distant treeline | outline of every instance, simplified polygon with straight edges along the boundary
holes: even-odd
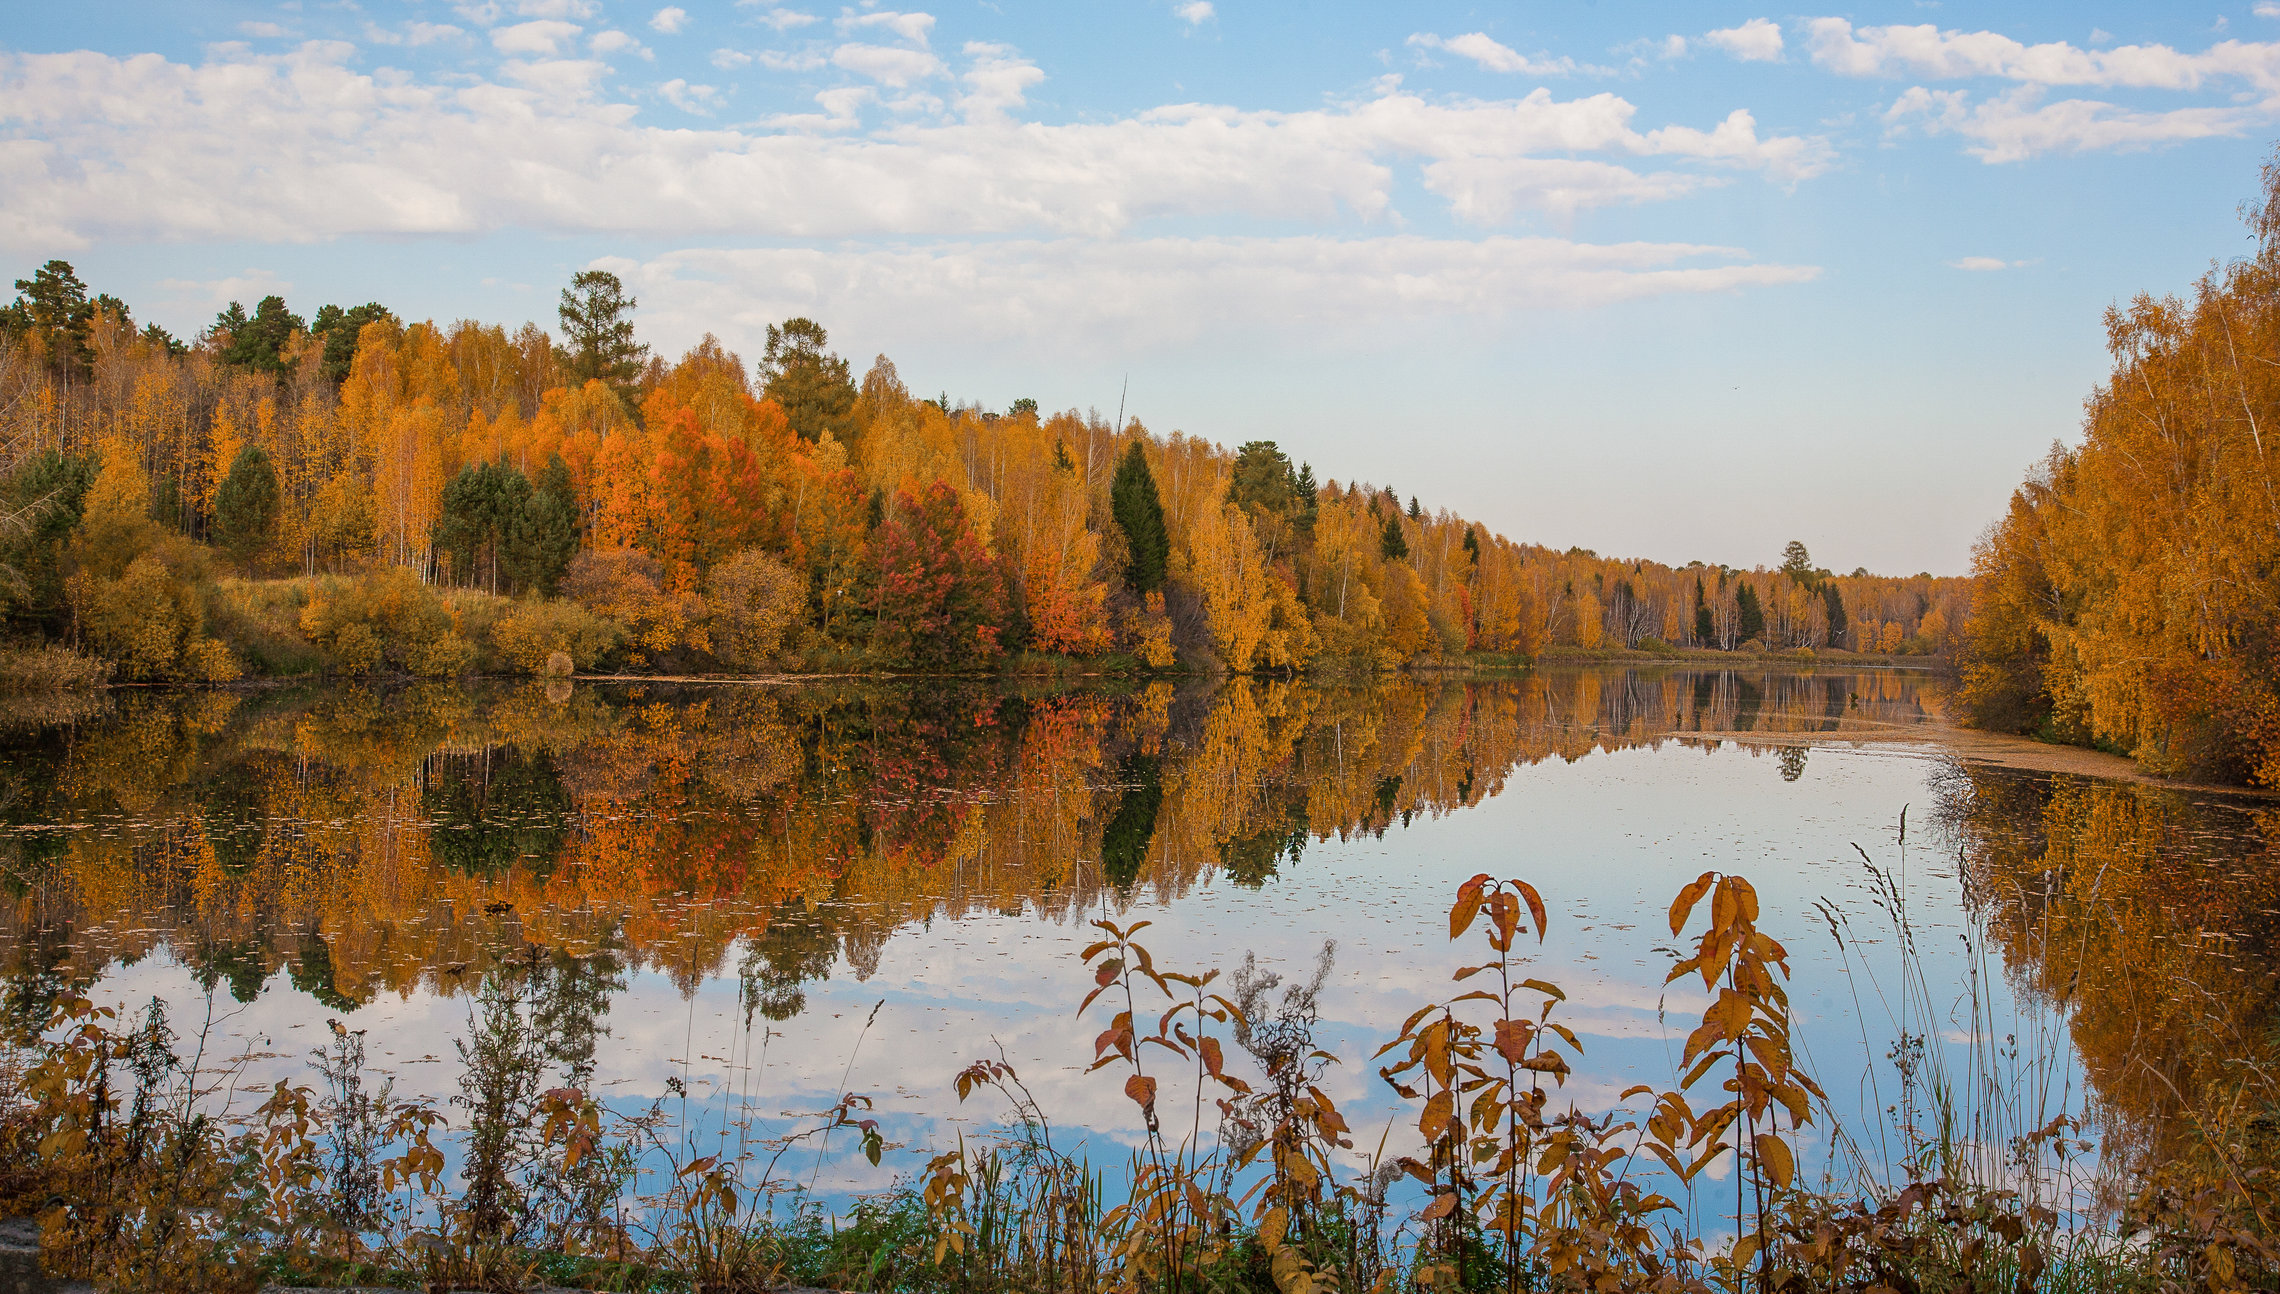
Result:
[[[1779,569],[1660,565],[1521,544],[1385,486],[1323,480],[1267,440],[1236,448],[1022,400],[1003,412],[912,395],[884,355],[857,381],[818,323],[798,318],[770,328],[756,367],[707,338],[671,363],[635,340],[632,299],[609,273],[581,272],[561,297],[558,329],[404,322],[379,303],[296,316],[278,296],[230,308],[187,344],[86,288],[66,262],[49,261],[0,315],[0,471],[5,473],[0,599],[12,638],[76,644],[127,678],[216,680],[243,672],[537,670],[559,654],[579,669],[990,669],[1019,654],[1091,658],[1128,668],[1375,669],[1482,654],[1530,658],[1548,648],[1939,650],[1961,609],[1959,581],[1829,574],[1794,544]]]

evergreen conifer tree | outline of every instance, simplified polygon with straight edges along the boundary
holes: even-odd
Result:
[[[1762,607],[1752,585],[1742,581],[1737,587],[1736,596],[1737,630],[1742,640],[1761,638],[1764,630],[1764,617]]]
[[[764,395],[780,404],[793,431],[805,441],[815,442],[827,431],[842,442],[851,441],[857,433],[853,413],[858,393],[850,377],[848,362],[827,350],[828,334],[822,325],[803,317],[768,326],[764,353],[759,365]],[[947,412],[947,394],[940,401]]]
[[[1388,561],[1406,560],[1410,553],[1401,524],[1400,512],[1396,508],[1385,517],[1384,527],[1381,537],[1381,556]]]
[[[253,555],[271,536],[278,513],[280,494],[278,476],[268,454],[257,444],[248,444],[240,449],[215,497],[214,536],[241,561]]]
[[[1168,570],[1169,539],[1160,499],[1140,442],[1135,439],[1120,459],[1111,483],[1111,514],[1125,534],[1129,555],[1125,582],[1134,592],[1145,594],[1162,590]]]
[[[557,312],[568,344],[563,359],[576,381],[598,379],[618,387],[630,385],[639,375],[649,349],[636,341],[632,316],[638,300],[625,293],[620,278],[606,271],[592,270],[575,273],[571,286],[562,292]]]
[[[553,596],[558,582],[578,550],[579,531],[575,495],[568,469],[559,455],[550,455],[516,520],[508,539],[508,568],[512,581],[519,589],[532,589],[545,596]]]

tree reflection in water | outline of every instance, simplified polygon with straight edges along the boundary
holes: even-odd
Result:
[[[1481,802],[1522,765],[1709,733],[1825,733],[1921,719],[1917,678],[1891,672],[1748,670],[1549,670],[1505,680],[1381,680],[1344,686],[1271,680],[1181,681],[1062,691],[957,680],[804,685],[336,688],[271,694],[124,692],[89,715],[0,715],[0,963],[8,1015],[20,1027],[110,967],[164,950],[243,1001],[283,978],[333,1011],[413,989],[462,994],[511,964],[539,977],[535,1000],[599,1022],[615,985],[637,968],[667,972],[686,990],[709,976],[735,974],[753,1010],[780,1021],[802,1009],[802,989],[841,960],[867,975],[895,929],[933,916],[1027,909],[1057,916],[1187,893],[1211,873],[1257,887],[1300,859],[1309,840],[1352,837]]]

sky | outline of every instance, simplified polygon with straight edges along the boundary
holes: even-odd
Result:
[[[558,292],[580,268],[612,269],[637,296],[640,337],[671,358],[708,333],[756,359],[769,322],[812,316],[859,373],[885,353],[914,392],[1001,409],[1022,396],[1228,443],[1271,438],[1323,478],[1386,485],[1521,540],[1673,562],[1775,563],[1792,537],[1830,569],[1957,574],[2029,465],[2079,431],[2082,403],[2107,371],[2102,313],[2141,292],[2174,293],[2253,246],[2238,216],[2280,131],[2280,0],[2225,5],[1892,3],[1800,12],[1706,4],[1367,4],[1185,0],[1076,4],[951,0],[924,11],[757,0],[627,4],[617,0],[207,0],[196,2],[13,6],[0,23],[0,266],[21,277],[52,256],[182,337],[230,302],[280,293],[298,313],[377,299],[404,318],[554,324]]]

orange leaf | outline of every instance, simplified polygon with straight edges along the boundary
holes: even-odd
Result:
[[[1525,881],[1514,880],[1512,883],[1526,903],[1535,922],[1539,940],[1542,941],[1548,929],[1548,921],[1546,908],[1537,890]]]
[[[1706,872],[1681,890],[1670,909],[1670,926],[1674,936],[1682,933],[1693,909],[1708,891],[1715,877],[1715,872]]]

